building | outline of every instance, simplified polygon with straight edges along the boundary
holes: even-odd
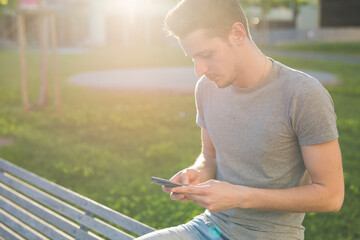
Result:
[[[104,0],[100,1],[96,0],[91,0],[89,7],[89,28],[90,32],[89,37],[89,43],[92,45],[97,45],[132,44],[144,44],[148,45],[155,44],[163,44],[166,40],[162,28],[163,19],[169,9],[176,4],[176,0]]]
[[[291,8],[280,10],[273,9],[269,12],[268,19],[270,23],[269,25],[271,29],[266,35],[262,34],[261,30],[253,31],[253,36],[256,42],[273,45],[285,43],[294,43],[299,42],[303,43],[322,42],[334,42],[339,41],[343,42],[360,41],[360,16],[358,12],[360,9],[360,0],[316,0],[309,4],[300,7],[296,18],[295,24],[291,27],[289,23],[294,15],[291,14]],[[280,25],[270,24],[272,20],[275,23],[279,23],[280,20],[284,22]]]
[[[360,7],[360,0],[320,0],[320,26],[323,27],[360,27],[360,13],[359,15]]]
[[[168,10],[176,4],[177,0],[73,0],[43,0],[43,7],[56,10],[58,43],[59,47],[89,47],[109,45],[142,44],[150,45],[163,44],[169,41],[162,30],[162,26],[163,20]],[[0,42],[11,42],[15,45],[17,40],[16,11],[12,11],[5,16],[0,16]],[[39,31],[40,17],[30,15],[25,17],[25,22],[28,47],[35,47],[39,45]],[[21,8],[29,11],[38,9],[40,0],[22,0]]]
[[[45,7],[57,9],[57,18],[58,46],[63,47],[89,47],[109,45],[123,45],[134,44],[157,45],[175,42],[172,38],[167,38],[162,30],[163,19],[168,11],[176,4],[178,0],[55,0],[43,0]],[[360,41],[360,16],[358,12],[360,8],[360,0],[315,0],[311,3],[300,7],[295,11],[294,5],[284,6],[279,6],[270,10],[266,17],[268,24],[271,30],[266,37],[260,34],[264,18],[260,8],[251,6],[245,9],[248,16],[254,39],[264,39],[269,44],[275,44],[285,42],[337,41]],[[16,19],[14,15],[1,17],[0,24],[0,41],[5,38],[16,44]],[[28,45],[38,46],[38,18],[29,15],[26,19]],[[37,0],[21,0],[33,6]]]

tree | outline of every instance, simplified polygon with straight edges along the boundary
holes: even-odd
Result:
[[[270,12],[272,8],[282,6],[289,7],[292,11],[293,14],[292,19],[293,25],[296,26],[297,17],[299,13],[299,7],[314,2],[318,1],[316,0],[237,0],[245,7],[249,6],[251,5],[260,7],[261,11],[261,17],[262,23],[261,34],[260,43],[258,44],[262,45],[267,42],[268,36],[269,23],[266,17],[269,12]]]
[[[13,11],[17,8],[18,4],[18,0],[0,0],[0,17],[5,14],[15,12]]]
[[[291,9],[293,13],[293,17],[292,18],[294,25],[296,25],[296,21],[299,11],[300,7],[308,4],[317,2],[317,0],[240,0],[238,1],[246,6],[253,5],[258,6],[261,8],[262,12],[262,16],[263,21],[266,21],[266,18],[264,18],[269,12],[273,7],[284,6],[291,8]]]

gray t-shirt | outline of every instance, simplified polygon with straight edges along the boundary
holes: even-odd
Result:
[[[196,86],[197,124],[203,128],[207,129],[216,151],[217,171],[217,179],[234,184],[257,188],[276,189],[284,189],[311,183],[306,170],[302,156],[300,146],[318,144],[337,139],[336,117],[333,102],[329,94],[319,81],[306,74],[283,65],[271,59],[274,63],[271,71],[261,83],[251,88],[237,88],[232,85],[223,89],[219,88],[205,77],[200,79]],[[274,239],[278,240],[304,239],[304,228],[302,224],[305,213],[289,213],[235,208],[217,213],[204,212],[209,220],[221,228],[222,233],[230,239],[252,240],[257,239]]]

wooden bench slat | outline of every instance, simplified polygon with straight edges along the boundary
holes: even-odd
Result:
[[[139,235],[142,235],[154,231],[155,229],[115,211],[109,208],[105,207],[94,201],[69,190],[65,188],[40,177],[32,173],[18,167],[0,158],[0,168],[4,169],[4,171],[8,172],[46,191],[62,199],[78,206],[102,218],[112,222],[126,229]]]
[[[18,219],[32,228],[46,236],[52,239],[66,240],[70,237],[69,236],[67,237],[57,231],[51,227],[51,226],[40,221],[28,214],[11,204],[10,204],[6,201],[0,197],[0,204],[2,207],[2,209]]]
[[[35,240],[39,240],[43,239],[36,234],[30,229],[28,228],[23,224],[18,221],[16,221],[2,211],[0,211],[0,222],[7,226],[8,227],[13,230],[20,235],[27,239]]]
[[[4,228],[0,225],[0,236],[2,237],[6,240],[20,240],[20,238],[19,238],[6,229]]]
[[[133,239],[133,237],[103,222],[85,215],[81,212],[73,207],[65,203],[61,202],[57,199],[43,192],[41,192],[37,189],[29,185],[18,180],[5,175],[2,173],[0,173],[0,181],[14,189],[20,192],[46,206],[83,225],[109,238],[114,239]]]
[[[80,229],[75,226],[75,224],[64,218],[56,213],[49,210],[36,203],[29,199],[25,199],[25,196],[19,196],[19,193],[17,193],[12,190],[0,185],[0,194],[18,205],[29,211],[35,215],[45,220],[49,223],[55,226],[70,235],[74,237],[81,237],[83,240],[87,233],[87,232]],[[95,240],[99,238],[97,238],[89,236],[88,239]]]

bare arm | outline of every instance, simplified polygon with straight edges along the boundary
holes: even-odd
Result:
[[[216,175],[216,171],[217,167],[216,162],[216,152],[207,130],[203,128],[201,128],[202,148],[201,154],[200,154],[195,163],[193,166],[197,169],[200,175],[201,182],[203,182],[211,179],[215,179]]]
[[[340,149],[337,140],[326,143],[301,147],[302,153],[307,170],[311,176],[312,184],[288,189],[273,190],[263,189],[249,189],[250,198],[245,207],[271,210],[293,212],[318,212],[339,211],[342,205],[344,197],[344,182]]]
[[[216,177],[216,171],[217,167],[216,162],[216,153],[207,130],[203,128],[201,128],[202,149],[200,154],[194,164],[194,165],[179,172],[170,179],[175,182],[180,183],[187,185],[195,185],[208,180],[212,179]],[[178,200],[183,203],[189,201],[186,195],[181,193],[177,194],[173,193],[171,188],[162,187],[164,192],[171,192],[170,197],[173,200]]]
[[[273,211],[296,212],[317,212],[338,211],[342,205],[344,197],[344,184],[341,155],[338,141],[336,140],[330,142],[316,145],[304,146],[301,148],[305,164],[312,180],[312,184],[286,189],[263,189],[253,188],[212,180],[207,181],[196,186],[182,187],[173,190],[177,192],[187,193],[188,198],[213,212],[224,211],[235,207],[259,209]]]

